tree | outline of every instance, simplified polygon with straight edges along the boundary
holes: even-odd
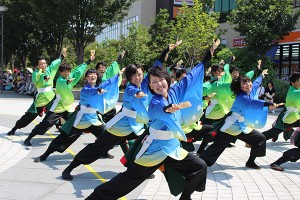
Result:
[[[153,21],[153,22],[149,29],[149,33],[151,38],[149,43],[148,44],[149,47],[151,51],[152,57],[156,58],[156,57],[160,56],[160,55],[164,48],[166,48],[168,44],[173,43],[177,40],[173,36],[173,39],[171,33],[174,32],[174,20],[169,20],[169,14],[167,10],[162,8],[156,17]],[[172,55],[169,55],[169,59],[167,60],[174,60],[172,54],[176,51],[171,51]]]
[[[85,47],[94,41],[96,35],[100,34],[103,29],[108,26],[114,23],[123,19],[126,15],[128,10],[132,4],[136,0],[107,0],[103,1],[91,0],[57,0],[62,4],[66,4],[68,8],[63,14],[67,14],[69,18],[68,21],[69,28],[67,31],[67,36],[71,42],[76,51],[77,59],[77,63],[82,63],[84,51]]]
[[[234,25],[234,29],[242,35],[246,37],[245,40],[249,49],[254,51],[256,54],[260,54],[262,61],[266,53],[271,47],[278,44],[278,41],[295,29],[295,25],[299,17],[300,13],[299,11],[294,14],[293,13],[291,2],[290,0],[247,0],[242,0],[238,2],[238,9],[232,11],[231,15],[229,18],[230,22]]]
[[[193,66],[196,61],[201,61],[203,55],[208,47],[212,45],[213,39],[217,38],[215,31],[219,24],[217,23],[218,19],[218,14],[213,12],[209,14],[209,13],[203,11],[203,4],[198,0],[194,0],[194,6],[190,7],[184,4],[177,16],[177,21],[173,35],[178,37],[183,40],[183,44],[178,47],[179,56],[186,61],[187,66]]]
[[[150,35],[149,35],[147,27],[144,26],[140,24],[134,23],[133,24],[129,29],[129,33],[127,37],[123,36],[122,35],[120,41],[121,45],[120,50],[124,50],[127,52],[126,53],[123,59],[123,63],[126,65],[133,63],[136,64],[141,64],[148,65],[152,64],[151,61],[153,62],[153,58],[151,57],[150,50],[148,44],[150,40]]]

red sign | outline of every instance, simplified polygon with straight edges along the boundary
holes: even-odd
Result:
[[[233,41],[233,47],[242,47],[246,46],[245,38],[234,38]]]

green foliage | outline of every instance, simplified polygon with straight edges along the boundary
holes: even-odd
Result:
[[[276,93],[274,97],[274,102],[279,103],[284,103],[286,99],[287,93],[290,86],[289,81],[274,79],[273,78],[274,87],[276,91]],[[264,86],[266,87],[266,83]]]
[[[243,0],[239,1],[239,5],[237,9],[233,10],[229,19],[232,24],[234,24],[234,29],[242,35],[246,37],[246,42],[249,48],[259,54],[263,57],[268,50],[273,46],[278,43],[278,40],[289,34],[289,32],[295,29],[295,25],[299,16],[299,12],[293,14],[292,9],[291,0]]]
[[[203,4],[198,0],[194,0],[194,7],[189,7],[185,5],[181,8],[179,13],[177,16],[177,22],[174,31],[171,35],[177,36],[183,40],[183,44],[178,47],[177,50],[180,58],[181,58],[186,62],[187,66],[193,66],[196,61],[201,61],[204,54],[207,48],[212,45],[213,39],[217,38],[215,31],[219,24],[217,23],[218,19],[218,14],[214,13],[208,14],[207,12],[203,12]]]
[[[169,44],[177,42],[175,38],[172,34],[173,31],[174,33],[174,22],[173,20],[169,20],[169,14],[167,10],[162,8],[154,20],[150,28],[149,27],[149,32],[151,39],[148,44],[148,45],[150,49],[151,57],[155,58],[159,57],[161,53]],[[169,64],[176,62],[177,56],[175,51],[172,51],[169,56],[169,58],[167,62]]]
[[[140,24],[134,23],[129,29],[129,33],[127,37],[122,36],[120,40],[120,47],[121,49],[126,51],[126,53],[123,59],[123,64],[127,65],[132,63],[150,65],[149,61],[153,60],[152,59],[150,51],[148,44],[150,40],[150,35],[149,35],[147,27],[144,26]]]

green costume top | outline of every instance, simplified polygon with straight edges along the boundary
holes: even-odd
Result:
[[[211,90],[211,86],[212,87],[210,82],[208,81],[206,82],[204,82],[203,85],[203,97],[207,96],[212,93],[209,91]],[[204,100],[203,98],[203,109],[204,109],[208,106],[209,100]]]
[[[229,66],[227,63],[224,67],[225,74],[220,78],[220,80],[213,83],[211,85],[210,93],[214,93],[215,91],[216,95],[215,96],[211,98],[211,105],[210,105],[206,108],[205,117],[209,119],[220,119],[224,117],[230,110],[233,104],[234,100],[230,87],[232,79],[229,70]],[[254,70],[247,72],[246,76],[247,76],[251,79],[254,74]]]
[[[290,86],[290,87],[287,94],[285,106],[286,107],[286,111],[282,119],[284,123],[291,124],[295,122],[300,119],[299,113],[300,107],[300,90],[295,88],[294,86]]]
[[[117,61],[114,61],[106,70],[102,77],[102,80],[103,82],[114,76],[120,72],[120,69]],[[119,86],[121,83],[122,79],[120,76],[119,83],[120,83]]]
[[[61,62],[61,58],[54,60],[46,69],[43,73],[41,69],[35,71],[32,75],[32,81],[36,87],[38,91],[38,93],[35,100],[35,106],[37,107],[41,107],[46,105],[54,98],[55,94],[53,90],[53,80],[60,64]],[[51,78],[47,81],[45,81],[45,76]]]
[[[83,63],[72,70],[68,78],[69,79],[75,78],[72,82],[68,84],[67,81],[69,81],[62,76],[59,76],[56,83],[56,98],[50,110],[51,111],[57,113],[61,113],[67,111],[72,113],[73,109],[72,105],[74,101],[74,96],[72,92],[72,88],[76,85],[81,78],[85,71],[87,67],[87,63]]]

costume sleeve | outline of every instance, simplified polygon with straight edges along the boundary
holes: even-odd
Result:
[[[106,70],[102,78],[102,81],[105,81],[109,79],[110,78],[111,78],[116,75],[120,72],[120,69],[118,64],[115,60]],[[122,80],[121,78],[120,80]]]
[[[203,111],[202,104],[203,80],[204,76],[204,64],[200,63],[194,67],[178,84],[176,84],[169,89],[173,90],[175,95],[179,102],[189,101],[192,105],[191,107],[187,108],[181,110],[182,117],[185,125],[189,126],[196,122],[200,117],[201,116]]]
[[[39,79],[40,79],[42,74],[43,74],[41,69],[37,70],[36,71],[32,73],[32,83],[33,81],[34,85],[37,85],[38,81],[39,83]]]
[[[260,76],[256,78],[254,82],[252,84],[252,89],[250,93],[250,97],[253,98],[255,98],[257,91],[259,87],[260,86],[263,79],[263,78],[261,74]]]
[[[48,75],[49,74],[51,77],[52,78],[54,78],[56,73],[57,73],[59,66],[61,62],[61,61],[60,57],[59,59],[57,59],[53,61],[52,62],[46,69]]]
[[[167,126],[170,131],[172,131],[176,138],[177,138],[183,141],[187,141],[185,134],[181,128],[181,126],[177,120],[176,119],[173,113],[168,113],[164,111],[164,107],[166,106],[162,101],[156,100],[152,100],[150,105],[149,106],[148,114],[150,119],[154,121],[155,120],[157,119],[162,121]]]
[[[247,78],[248,76],[251,80],[253,78],[254,74],[254,70],[252,70],[246,73]]]
[[[74,101],[74,96],[69,85],[67,84],[67,80],[61,76],[59,76],[56,82],[56,92],[61,95],[62,103],[65,105],[71,105]]]
[[[153,67],[158,66],[162,66],[165,61],[165,58],[168,53],[170,50],[169,51],[169,46],[165,49],[164,50],[160,56],[155,62],[153,65]]]
[[[231,75],[229,69],[229,64],[225,64],[224,67],[225,75],[224,73],[218,81],[224,83],[231,83],[232,80]]]
[[[87,67],[87,65],[88,64],[84,63],[78,66],[74,69],[72,70],[70,76],[68,77],[73,78],[75,78],[72,82],[68,84],[69,86],[69,88],[73,88],[78,82],[81,78],[85,71]]]

